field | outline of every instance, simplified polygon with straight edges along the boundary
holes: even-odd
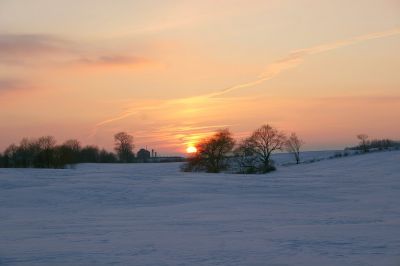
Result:
[[[392,151],[353,156],[300,165],[280,166],[276,172],[265,175],[249,175],[186,173],[179,172],[179,164],[88,164],[78,165],[76,169],[57,170],[19,169],[0,169],[0,265],[222,265],[355,265],[400,265],[400,151]]]

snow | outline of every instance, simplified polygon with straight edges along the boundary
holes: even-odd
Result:
[[[0,169],[0,265],[277,265],[400,265],[400,151],[391,151],[327,160],[308,164],[279,167],[278,171],[265,175],[248,175],[185,173],[179,172],[179,163],[114,165],[90,164],[79,165],[76,169],[57,170],[35,169]]]
[[[343,150],[325,150],[321,151],[308,151],[300,152],[300,156],[301,162],[313,162],[328,159],[333,157],[337,154],[339,154],[343,155],[344,154],[353,155],[357,152],[356,151],[350,150],[345,151]],[[273,155],[273,160],[277,166],[282,165],[293,164],[296,162],[293,154],[284,152],[280,153],[277,153]]]

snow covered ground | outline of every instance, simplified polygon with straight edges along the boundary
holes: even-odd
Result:
[[[322,151],[305,151],[300,153],[300,156],[301,162],[307,162],[323,160],[331,158],[335,156],[335,154],[339,154],[343,155],[345,153],[349,155],[353,155],[357,152],[356,151],[348,150],[349,151],[339,150],[326,150]],[[292,154],[284,152],[281,153],[277,153],[273,155],[273,160],[277,166],[281,165],[294,164],[296,162],[294,157],[293,154]]]
[[[277,265],[356,265],[400,265],[400,151],[392,151],[320,161],[315,163],[286,167],[280,166],[277,172],[264,175],[247,175],[184,173],[179,172],[179,164],[79,165],[75,170],[0,169],[0,265]]]

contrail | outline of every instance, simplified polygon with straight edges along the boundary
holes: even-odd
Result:
[[[285,71],[299,66],[303,62],[305,57],[334,50],[340,48],[356,44],[370,40],[383,38],[400,34],[400,28],[394,28],[394,29],[357,36],[347,39],[341,40],[334,42],[315,46],[290,52],[287,56],[280,59],[270,64],[265,71],[258,75],[257,79],[244,83],[239,84],[214,92],[191,97],[168,100],[158,106],[152,107],[133,108],[130,110],[124,112],[115,117],[107,119],[96,124],[91,136],[95,134],[98,128],[106,124],[123,119],[132,115],[136,114],[141,111],[161,109],[169,105],[186,102],[189,100],[203,100],[224,95],[234,91],[240,90],[258,85],[275,77]]]
[[[382,38],[400,34],[400,28],[397,28],[389,30],[380,32],[371,33],[359,36],[354,37],[349,39],[337,41],[332,43],[320,45],[304,49],[297,50],[293,51],[283,58],[274,62],[268,66],[266,71],[260,74],[257,79],[249,82],[236,85],[226,88],[220,91],[211,93],[205,96],[211,97],[218,96],[229,93],[233,91],[257,85],[273,78],[283,72],[287,70],[298,66],[302,63],[304,58],[307,56],[321,53],[352,45],[369,40]]]

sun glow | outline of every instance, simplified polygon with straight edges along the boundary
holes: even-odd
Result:
[[[197,152],[197,148],[194,146],[189,146],[188,148],[187,146],[186,152],[189,153],[193,153]]]

